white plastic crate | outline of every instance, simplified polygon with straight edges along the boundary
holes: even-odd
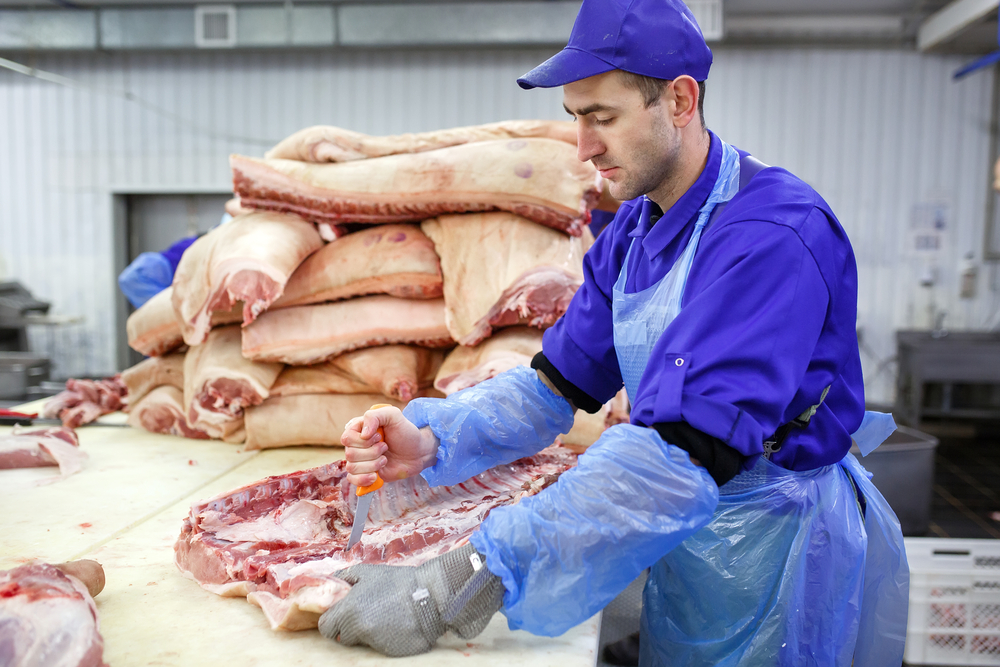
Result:
[[[1000,665],[1000,540],[969,540],[926,538],[905,538],[906,551],[910,569],[909,612],[904,662],[914,665]]]

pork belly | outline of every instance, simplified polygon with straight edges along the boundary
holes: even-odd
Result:
[[[381,345],[406,343],[427,347],[447,347],[454,344],[445,324],[445,309],[443,299],[419,300],[402,299],[384,295],[360,297],[333,303],[292,307],[266,312],[243,331],[242,351],[245,358],[266,362],[278,362],[296,365],[314,364],[352,350]]]
[[[403,153],[416,153],[469,143],[493,140],[527,138],[548,138],[576,145],[576,127],[571,121],[512,120],[480,125],[454,128],[418,133],[384,136],[374,136],[331,126],[315,126],[303,129],[286,138],[265,154],[268,159],[280,158],[310,162],[344,162]]]
[[[185,357],[185,353],[172,353],[156,357],[151,357],[122,372],[121,379],[127,390],[124,401],[129,408],[136,405],[144,396],[157,387],[168,385],[183,391],[183,370]]]
[[[249,601],[261,607],[273,629],[296,630],[316,627],[320,615],[346,595],[350,587],[334,573],[360,562],[415,566],[462,545],[493,508],[514,503],[549,486],[577,460],[565,447],[550,447],[536,455],[485,472],[461,484],[430,488],[420,475],[400,481],[386,482],[373,499],[361,543],[349,552],[344,551],[353,523],[356,498],[346,478],[345,461],[286,475],[271,477],[193,506],[175,545],[175,561],[179,569],[206,589],[223,596],[248,596]]]
[[[172,385],[166,384],[156,387],[144,395],[132,405],[128,415],[127,424],[154,433],[166,434],[195,439],[207,439],[211,437],[208,433],[190,426],[187,421],[182,390]]]
[[[447,325],[452,337],[462,345],[473,346],[490,336],[495,328],[519,324],[542,328],[548,327],[565,312],[573,295],[583,281],[582,259],[593,240],[588,231],[582,238],[571,238],[508,212],[443,216],[423,222],[421,227],[434,243],[442,265]]]
[[[446,395],[477,384],[519,365],[529,366],[533,356],[542,350],[542,331],[524,326],[514,326],[502,330],[474,347],[458,346],[447,355],[434,380],[434,387]]]
[[[403,298],[423,299],[441,297],[443,290],[440,263],[433,244],[416,225],[388,224],[362,230],[342,237],[328,244],[305,260],[291,276],[281,297],[274,302],[272,309],[298,305],[335,301],[362,295],[382,293]]]
[[[88,588],[83,582],[52,565],[41,563],[33,563],[0,573],[0,657],[5,665],[21,667],[107,667],[103,660],[103,639],[100,634],[97,610]]]
[[[272,396],[256,407],[248,408],[245,413],[246,450],[302,445],[339,446],[341,436],[349,420],[362,415],[375,404],[387,404],[402,407],[402,403],[379,394],[299,394],[287,396]]]
[[[506,210],[578,237],[590,219],[590,211],[601,197],[601,179],[592,165],[578,161],[573,145],[549,139],[518,139],[465,144],[416,154],[403,154],[335,164],[314,164],[282,159],[257,159],[236,155],[230,157],[235,190],[243,206],[296,213],[311,221],[379,223],[417,221],[445,213]]]
[[[205,344],[191,347],[187,353],[184,366],[184,404],[188,423],[191,428],[202,431],[213,437],[232,442],[243,442],[243,412],[246,407],[259,404],[269,396],[269,390],[283,367],[279,364],[254,362],[241,355],[241,334],[239,326],[231,325],[211,330]]]
[[[243,302],[242,320],[244,324],[251,322],[281,295],[288,278],[303,260],[322,246],[323,242],[314,226],[296,216],[268,211],[261,211],[239,216],[196,240],[182,256],[174,276],[172,302],[184,340],[190,346],[204,342],[211,327],[212,312],[228,311],[239,301]]]

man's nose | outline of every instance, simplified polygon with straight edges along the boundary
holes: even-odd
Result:
[[[599,155],[605,151],[605,147],[594,131],[587,127],[581,121],[578,126],[578,159],[582,162],[586,162]]]

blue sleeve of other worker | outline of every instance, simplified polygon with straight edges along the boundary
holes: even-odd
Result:
[[[141,307],[144,303],[164,289],[170,286],[173,280],[174,270],[169,261],[163,254],[156,252],[143,252],[117,277],[120,289],[132,305],[137,308]]]
[[[553,486],[517,504],[494,509],[470,539],[478,551],[485,555],[489,570],[502,578],[506,590],[503,611],[511,629],[523,629],[538,635],[557,636],[597,613],[645,569],[710,521],[719,499],[718,488],[705,469],[694,465],[686,452],[663,441],[653,429],[624,424],[610,427]]]
[[[440,442],[436,464],[420,473],[431,486],[457,484],[493,467],[531,455],[552,444],[556,436],[569,431],[573,424],[573,411],[566,399],[556,394],[541,382],[535,370],[521,365],[491,379],[442,399],[422,398],[411,401],[402,413],[419,428],[429,426]]]

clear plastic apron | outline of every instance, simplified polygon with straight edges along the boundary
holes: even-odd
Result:
[[[793,665],[880,667],[901,664],[905,639],[909,576],[898,519],[851,454],[838,464],[804,472],[788,471],[760,457],[755,467],[720,487],[720,500],[712,521],[652,566],[646,585],[641,625],[641,665],[695,665],[735,667]],[[689,243],[667,275],[659,283],[632,295],[624,292],[633,241],[613,291],[614,342],[626,391],[633,401],[655,344],[678,313],[698,243],[716,205],[731,199],[739,188],[739,156],[725,142],[719,177],[699,215]],[[855,437],[867,455],[894,430],[891,416],[869,413]]]

